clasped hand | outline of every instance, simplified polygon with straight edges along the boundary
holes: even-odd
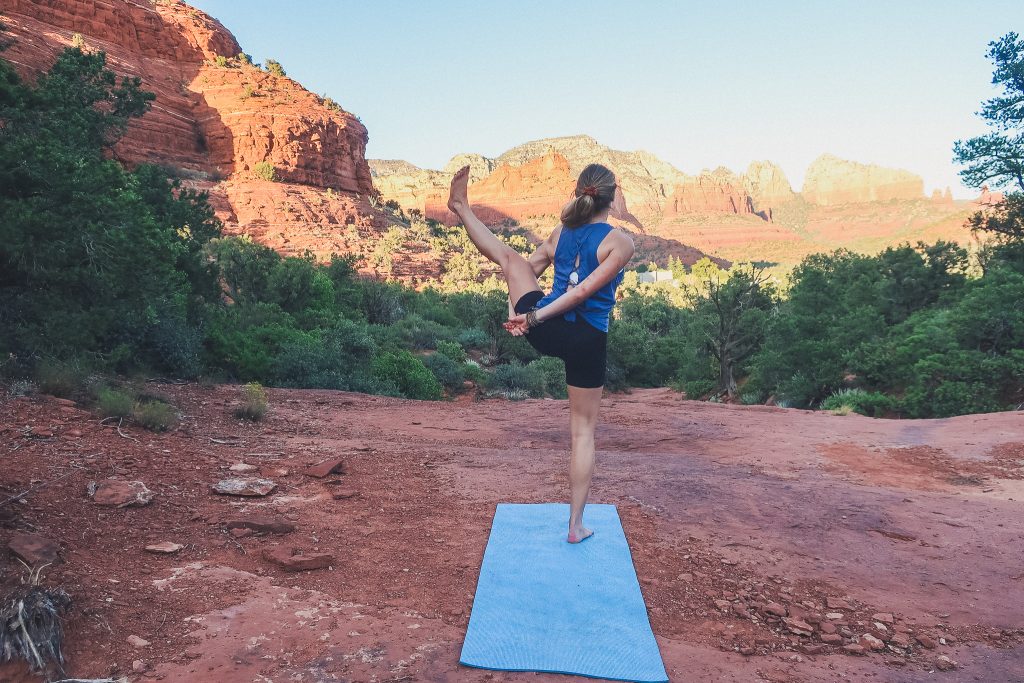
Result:
[[[509,317],[508,321],[503,323],[503,327],[511,334],[514,336],[522,336],[528,333],[529,329],[525,314],[518,314]]]

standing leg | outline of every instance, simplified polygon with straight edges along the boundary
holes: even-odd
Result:
[[[468,235],[480,252],[490,260],[501,267],[508,287],[511,304],[514,305],[526,293],[540,289],[533,268],[523,256],[497,238],[474,214],[468,200],[469,167],[465,166],[453,176],[448,204],[449,209],[459,216],[467,230]]]
[[[570,411],[571,433],[570,481],[571,497],[568,539],[569,543],[578,543],[594,533],[583,526],[583,514],[590,488],[595,462],[595,446],[594,437],[600,406],[603,388],[581,388],[568,385]]]

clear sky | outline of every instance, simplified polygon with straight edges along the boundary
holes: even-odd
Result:
[[[959,198],[977,194],[960,186],[952,159],[952,141],[986,131],[975,114],[982,100],[994,94],[986,43],[1012,30],[1024,34],[1024,0],[843,0],[691,2],[687,1],[419,0],[189,0],[223,22],[255,60],[278,59],[290,75],[312,91],[331,96],[369,127],[369,158],[404,159],[424,168],[440,168],[457,152],[476,152],[492,157],[517,144],[540,138],[585,133],[618,150],[648,150],[690,174],[721,165],[742,172],[751,160],[768,159],[778,163],[798,190],[808,163],[825,151],[856,161],[905,168],[923,176],[926,192],[949,185]]]

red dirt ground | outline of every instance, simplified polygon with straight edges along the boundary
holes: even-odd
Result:
[[[420,402],[329,391],[270,389],[271,410],[262,423],[241,422],[231,415],[240,391],[235,386],[149,385],[168,396],[185,416],[176,430],[158,435],[133,426],[101,425],[97,415],[42,396],[0,400],[0,500],[66,475],[0,508],[0,544],[19,531],[34,531],[60,543],[63,562],[44,570],[43,584],[64,587],[75,601],[66,626],[70,676],[124,676],[133,681],[244,683],[350,681],[583,681],[569,676],[492,672],[459,667],[458,658],[495,503],[565,500],[569,411],[564,400]],[[598,432],[598,467],[591,501],[617,504],[666,667],[673,682],[1024,681],[1024,412],[919,421],[878,420],[767,407],[731,406],[685,401],[666,389],[607,395]],[[102,508],[87,497],[88,483],[108,478],[142,480],[157,496],[142,508]],[[209,488],[237,462],[252,463],[279,488],[264,499],[215,495]],[[288,574],[263,558],[263,549],[283,546],[336,555],[331,568]],[[297,525],[291,534],[234,537],[222,525],[227,518],[277,513]],[[316,480],[303,469],[334,455],[345,459],[345,473]],[[889,642],[885,650],[856,656],[842,650],[868,632]],[[14,586],[24,572],[5,549],[0,555],[5,589]],[[35,681],[21,665],[0,667],[0,681]],[[143,547],[164,540],[184,545],[175,555],[151,555]],[[852,635],[834,646],[820,643],[828,622]],[[786,622],[764,610],[772,602],[789,610]],[[958,662],[953,670],[937,671],[940,654]],[[891,613],[895,622],[879,630],[877,613]],[[916,637],[936,640],[934,650],[921,646]],[[151,643],[135,648],[131,634]]]

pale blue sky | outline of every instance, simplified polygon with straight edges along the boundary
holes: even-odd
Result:
[[[975,113],[982,99],[994,94],[986,43],[1011,30],[1024,33],[1024,1],[1012,0],[981,2],[942,0],[834,0],[774,2],[592,1],[350,0],[190,0],[223,22],[255,60],[278,59],[291,76],[313,91],[330,96],[361,118],[370,131],[369,158],[401,158],[423,167],[438,168],[459,151],[495,156],[518,143],[540,138],[585,133],[618,150],[646,149],[689,173],[722,165],[741,172],[755,158],[776,161],[798,190],[807,165],[823,151],[861,162],[906,168],[924,177],[926,191],[951,185],[957,197],[976,194],[959,185],[951,153],[953,140],[985,132]]]

